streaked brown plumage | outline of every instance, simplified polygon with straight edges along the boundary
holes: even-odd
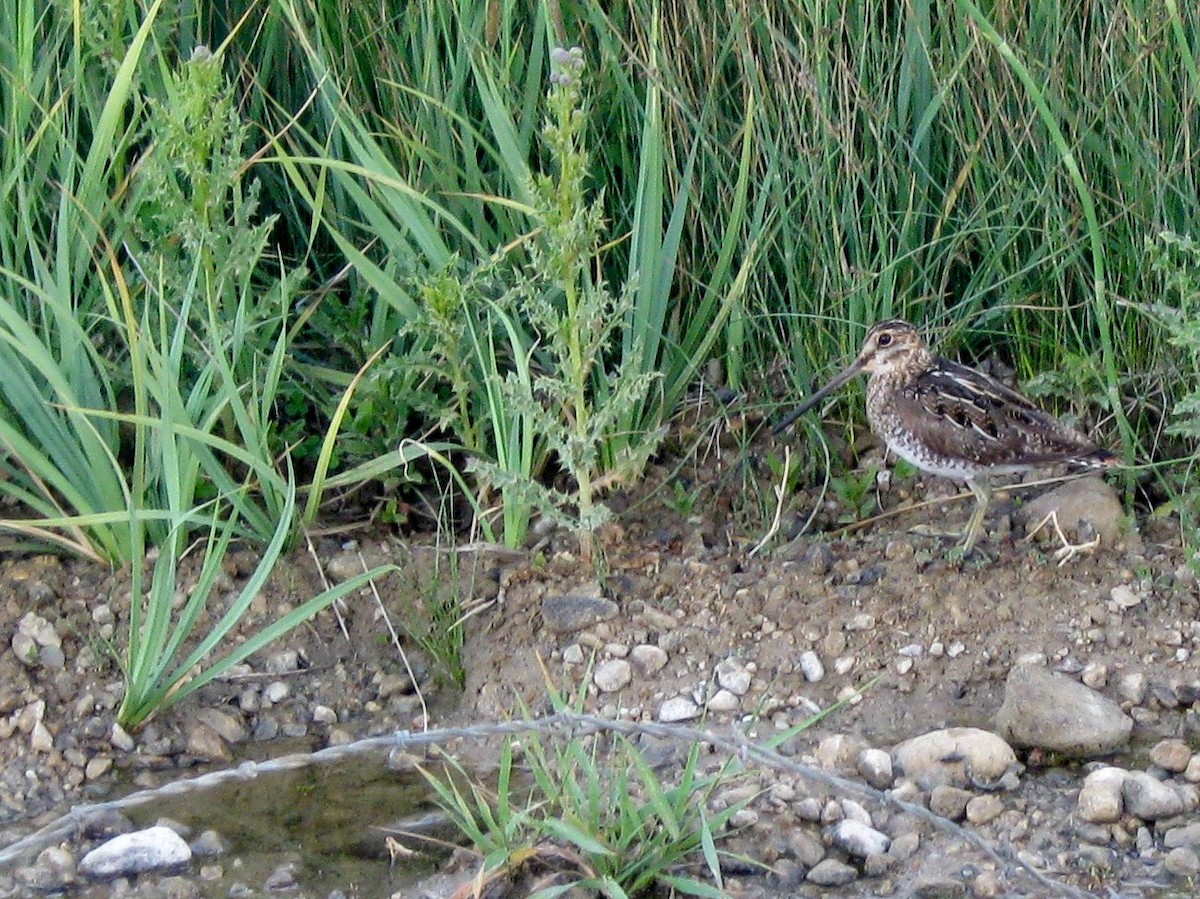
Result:
[[[1028,399],[981,372],[933,355],[912,325],[902,320],[889,320],[872,326],[855,361],[774,428],[778,432],[857,375],[867,373],[867,416],[872,429],[894,453],[926,472],[966,483],[978,501],[969,523],[962,552],[969,553],[977,541],[990,500],[987,476],[1019,473],[1038,466],[1064,462],[1096,467],[1113,465],[1117,458],[1071,427],[1033,405]]]

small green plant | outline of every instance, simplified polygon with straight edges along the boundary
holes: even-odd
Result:
[[[551,864],[558,875],[554,885],[536,894],[548,899],[581,887],[608,896],[650,896],[662,889],[715,899],[725,894],[717,841],[749,798],[710,814],[705,805],[716,789],[730,782],[728,766],[709,778],[699,775],[700,744],[692,744],[682,767],[669,784],[660,779],[633,743],[622,735],[595,734],[588,737],[546,737],[534,731],[519,743],[509,738],[502,746],[495,792],[477,784],[458,762],[447,757],[441,774],[422,771],[452,820],[483,856],[484,879],[490,882],[511,879],[533,863]],[[527,777],[518,765],[519,755],[529,768]],[[707,875],[687,872],[699,868]]]
[[[408,635],[422,648],[436,666],[440,677],[444,676],[455,687],[460,689],[465,685],[466,665],[463,655],[465,640],[464,609],[461,596],[459,553],[452,546],[447,553],[439,546],[433,549],[433,563],[427,574],[422,573],[424,566],[410,566],[418,573],[414,582],[415,600],[408,600],[403,626]],[[447,528],[439,528],[439,535],[453,531]]]
[[[120,660],[126,689],[116,720],[127,729],[136,728],[161,711],[171,707],[337,600],[391,569],[390,565],[364,572],[297,605],[292,611],[222,651],[274,568],[293,530],[295,515],[295,488],[290,482],[276,530],[249,579],[223,611],[209,608],[237,523],[236,510],[222,517],[214,512],[203,548],[204,558],[196,583],[191,586],[183,603],[177,605],[178,575],[182,555],[179,539],[164,540],[147,589],[140,560],[131,565],[129,638]],[[142,560],[146,549],[146,531],[136,519],[132,524],[132,558]],[[210,614],[217,618],[202,637],[196,630]],[[194,516],[172,522],[173,539]]]
[[[848,471],[831,478],[831,487],[847,510],[838,520],[843,523],[855,523],[871,516],[879,509],[875,493],[875,489],[878,469],[871,465],[864,472]]]
[[[700,496],[694,486],[690,487],[685,485],[682,480],[678,479],[672,482],[671,495],[666,502],[669,509],[679,518],[685,519],[692,515]]]

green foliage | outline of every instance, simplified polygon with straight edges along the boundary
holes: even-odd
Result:
[[[751,800],[742,800],[711,814],[705,807],[715,790],[731,781],[727,769],[707,778],[699,774],[700,745],[692,744],[681,770],[666,784],[626,737],[546,738],[536,732],[520,744],[533,782],[524,788],[514,740],[506,740],[502,748],[495,793],[476,783],[456,761],[448,758],[440,775],[422,771],[454,824],[483,855],[484,877],[489,881],[512,873],[541,853],[555,861],[559,884],[536,894],[547,898],[578,888],[595,890],[604,895],[633,897],[655,895],[656,890],[669,888],[686,895],[717,897],[724,895],[720,858],[716,846],[733,815]],[[708,878],[680,871],[694,866],[707,871]],[[552,857],[545,852],[548,845],[559,848]]]
[[[871,466],[862,471],[854,472],[845,472],[832,478],[830,485],[834,492],[848,511],[839,517],[839,521],[845,523],[853,523],[862,521],[878,511],[878,504],[875,491],[878,468]]]
[[[178,603],[180,552],[178,540],[166,540],[154,565],[152,583],[145,589],[141,561],[146,549],[144,530],[134,526],[131,556],[139,561],[131,566],[131,593],[128,641],[121,659],[126,691],[117,714],[118,723],[130,730],[146,722],[150,717],[174,705],[337,600],[390,570],[389,566],[377,568],[347,580],[297,605],[294,609],[226,650],[221,650],[262,589],[292,533],[295,512],[293,487],[291,483],[276,529],[248,581],[223,610],[209,607],[217,579],[223,567],[236,522],[236,510],[223,520],[216,509],[203,548],[203,562],[196,583],[188,588],[185,601]],[[187,523],[185,519],[170,522],[175,529]]]
[[[1173,420],[1167,430],[1168,434],[1194,440],[1200,439],[1200,243],[1191,237],[1164,231],[1156,241],[1147,240],[1146,247],[1152,270],[1162,278],[1161,301],[1149,306],[1150,311],[1161,321],[1167,334],[1169,343],[1181,351],[1178,355],[1179,379],[1186,388],[1172,409]]]
[[[658,374],[638,367],[643,335],[627,334],[633,350],[614,368],[607,367],[605,357],[633,305],[636,282],[630,280],[617,295],[592,276],[599,252],[603,212],[599,201],[588,202],[584,182],[591,168],[585,140],[587,117],[583,103],[584,51],[576,47],[551,51],[553,69],[544,136],[553,173],[536,175],[533,182],[534,214],[542,232],[531,248],[531,273],[521,304],[542,349],[540,370],[531,381],[505,380],[509,401],[532,420],[534,430],[546,440],[562,468],[573,477],[575,491],[565,497],[540,486],[542,510],[571,518],[585,558],[592,556],[592,534],[605,519],[607,510],[598,502],[600,476],[625,480],[637,476],[663,436],[662,430],[634,435],[623,433],[624,452],[604,454],[618,424],[629,421],[644,401]]]

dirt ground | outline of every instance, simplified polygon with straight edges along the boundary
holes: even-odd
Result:
[[[48,556],[9,554],[0,564],[0,736],[0,850],[78,804],[112,798],[207,770],[402,730],[499,721],[548,709],[546,674],[564,694],[586,693],[585,708],[608,717],[659,722],[665,702],[682,696],[702,703],[718,689],[718,667],[728,660],[749,676],[748,688],[694,726],[739,726],[755,737],[767,737],[865,689],[865,693],[796,739],[788,751],[802,758],[835,733],[884,750],[911,736],[958,724],[992,730],[1009,672],[1018,659],[1036,654],[1059,672],[1104,671],[1100,691],[1121,702],[1117,684],[1128,674],[1144,674],[1150,699],[1124,704],[1135,716],[1134,756],[1162,737],[1181,737],[1200,748],[1197,713],[1163,697],[1197,675],[1195,651],[1200,648],[1200,594],[1173,521],[1137,513],[1120,542],[1057,564],[1051,545],[1023,541],[1011,523],[1014,508],[1041,488],[1015,489],[996,500],[981,557],[954,561],[946,539],[911,533],[914,525],[963,526],[970,503],[942,503],[886,518],[847,535],[828,532],[840,520],[859,520],[873,503],[888,508],[950,495],[954,488],[919,475],[893,479],[885,491],[792,491],[775,540],[752,552],[773,519],[772,468],[751,469],[733,452],[712,452],[682,465],[653,467],[642,485],[611,500],[619,513],[602,534],[604,569],[581,562],[569,534],[553,534],[536,551],[515,555],[462,545],[453,558],[444,548],[375,528],[316,539],[312,549],[327,569],[390,559],[402,573],[292,633],[228,678],[153,721],[123,749],[111,728],[121,691],[121,675],[108,646],[120,644],[129,602],[125,574]],[[1027,818],[1060,823],[1044,832],[1066,839],[1083,767],[1022,755],[1032,777],[1049,770],[1036,817],[1032,797],[1015,804]],[[406,638],[402,658],[389,628],[404,634],[407,622],[466,611],[463,689],[454,688],[447,664]],[[321,588],[313,552],[297,551],[254,604],[247,630]],[[29,612],[48,620],[61,640],[63,665],[49,668],[23,664],[7,644]],[[362,865],[383,872],[391,863],[377,844],[342,887],[332,861],[319,879],[301,859],[300,895],[376,895],[363,882]],[[554,631],[546,619],[546,601],[563,596],[604,598],[615,604],[610,618],[577,630]],[[1188,895],[1170,882],[1146,886],[1119,865],[1107,872],[1065,870],[1063,880],[1088,889],[1116,885],[1128,895]],[[236,895],[229,884],[255,880],[232,859],[253,850],[235,845],[206,873],[184,874],[199,895]],[[658,646],[662,668],[634,665],[628,682],[606,693],[593,680],[598,664]],[[905,895],[907,875],[862,880],[822,895]],[[231,596],[256,563],[249,552],[231,557],[222,596]],[[23,895],[28,883],[0,873],[5,895]],[[938,837],[930,836],[922,865],[936,869]],[[69,876],[68,893],[102,896]],[[1114,587],[1136,597],[1135,604],[1113,605]],[[805,670],[805,653],[821,661],[822,677]],[[75,855],[91,845],[83,837],[64,842]],[[788,538],[812,514],[808,531]]]

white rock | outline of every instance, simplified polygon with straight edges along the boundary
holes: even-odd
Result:
[[[104,843],[84,856],[79,865],[80,873],[95,879],[109,879],[140,874],[149,871],[173,869],[184,866],[191,860],[192,854],[187,844],[176,832],[165,826],[156,826],[144,830],[120,835]]]
[[[1086,776],[1078,798],[1078,812],[1081,819],[1091,823],[1114,823],[1120,819],[1123,809],[1122,789],[1128,771],[1115,767],[1104,767],[1091,772]]]
[[[861,858],[886,852],[890,845],[890,838],[885,834],[859,821],[845,818],[834,825],[830,833],[830,839],[833,845],[854,856]]]
[[[737,695],[726,689],[720,689],[707,701],[706,706],[710,711],[717,712],[729,712],[736,711],[740,706],[740,701]]]
[[[1107,684],[1109,672],[1107,666],[1102,663],[1096,662],[1089,662],[1084,668],[1081,675],[1081,679],[1084,684],[1090,688],[1098,690],[1104,688]]]
[[[746,666],[741,660],[733,659],[724,659],[716,665],[716,676],[719,686],[738,696],[744,696],[749,690],[752,678],[751,672],[747,670]]]
[[[1122,610],[1134,607],[1140,604],[1143,600],[1128,585],[1119,585],[1112,588],[1110,592],[1110,597],[1113,603],[1118,609]]]
[[[668,723],[690,720],[698,717],[700,713],[700,707],[688,697],[677,696],[666,700],[659,708],[658,717],[660,721]]]
[[[893,780],[893,773],[892,760],[890,754],[880,749],[868,748],[859,753],[856,762],[858,772],[868,784],[876,789],[882,790],[891,787]]]
[[[1200,783],[1200,752],[1191,757],[1183,773],[1184,779],[1190,783]]]
[[[863,612],[855,615],[845,624],[845,630],[850,631],[865,631],[873,629],[876,623],[874,616],[868,613]]]
[[[892,752],[894,766],[926,790],[942,783],[965,788],[998,782],[1006,773],[1018,767],[1015,753],[1006,741],[995,734],[978,728],[955,727],[942,729],[912,738],[897,745]]]
[[[1141,704],[1145,697],[1148,681],[1146,674],[1139,672],[1130,672],[1119,679],[1117,683],[1117,691],[1121,698],[1136,705]]]
[[[1071,757],[1084,758],[1106,755],[1127,747],[1134,721],[1113,701],[1071,678],[1035,665],[1017,665],[1010,671],[1005,687],[1004,699],[996,718],[998,732],[1015,745],[1048,749]]]
[[[594,683],[599,690],[606,693],[616,692],[622,689],[632,681],[632,667],[629,662],[623,659],[608,659],[598,665],[593,676]]]
[[[634,647],[630,654],[630,660],[639,673],[644,676],[656,673],[666,666],[668,662],[668,653],[657,645],[647,644],[641,644]]]
[[[581,665],[585,661],[585,657],[583,649],[579,643],[572,643],[563,650],[563,662],[570,665]]]
[[[825,667],[817,653],[811,650],[807,650],[799,657],[799,665],[801,672],[806,680],[811,683],[815,683],[821,681],[825,676]]]
[[[1152,821],[1180,814],[1184,807],[1183,799],[1171,786],[1159,780],[1147,772],[1129,772],[1122,785],[1122,794],[1125,812],[1146,821]]]

